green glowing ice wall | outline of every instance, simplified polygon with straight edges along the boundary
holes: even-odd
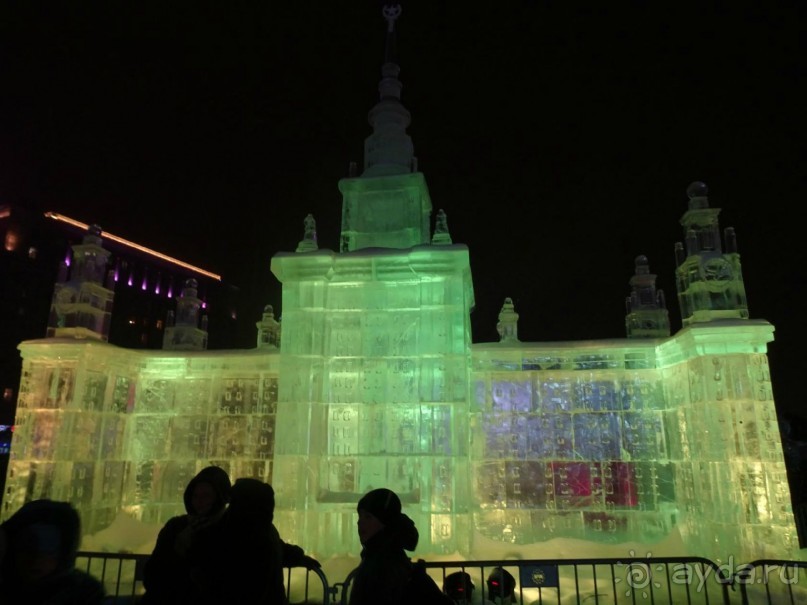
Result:
[[[680,532],[686,554],[706,553],[713,558],[775,556],[798,548],[765,351],[773,330],[765,321],[737,321],[695,325],[668,339],[545,344],[477,345],[474,349],[472,421],[472,505],[477,533],[493,540],[532,546],[551,538],[575,538],[613,544],[635,541],[649,546],[664,539],[674,530]]]
[[[233,477],[252,476],[271,481],[278,382],[278,356],[276,352],[236,351],[215,354],[125,350],[105,343],[71,339],[46,339],[21,343],[23,369],[14,437],[2,509],[4,519],[28,500],[46,497],[71,501],[78,507],[86,535],[105,529],[120,512],[147,523],[160,524],[183,511],[182,494],[190,478],[206,464],[221,464]]]
[[[419,556],[449,551],[476,558],[488,556],[495,542],[532,558],[546,555],[546,541],[561,537],[581,540],[563,545],[565,556],[587,556],[594,544],[643,544],[652,552],[658,542],[680,532],[682,554],[701,554],[717,559],[788,558],[797,543],[766,355],[773,326],[757,319],[694,324],[668,339],[633,339],[555,343],[469,344],[461,339],[466,329],[465,250],[454,246],[437,251],[402,251],[380,260],[371,254],[337,256],[325,251],[282,258],[284,279],[297,303],[299,338],[284,337],[289,350],[177,353],[133,351],[87,340],[45,339],[21,344],[24,362],[18,415],[2,512],[3,519],[29,499],[47,497],[70,500],[79,508],[87,534],[105,528],[119,512],[158,524],[183,510],[181,494],[189,478],[205,464],[221,464],[233,477],[251,476],[274,482],[278,490],[278,523],[284,536],[323,556],[357,551],[354,502],[370,486],[388,485],[399,491],[423,535]],[[303,266],[317,266],[324,272],[297,279]],[[349,310],[372,303],[365,313]]]

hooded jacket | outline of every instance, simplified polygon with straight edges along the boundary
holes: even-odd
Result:
[[[0,527],[6,543],[6,551],[0,566],[0,597],[5,602],[32,605],[100,605],[105,597],[103,586],[96,578],[74,567],[81,534],[79,513],[69,503],[42,499],[26,503]],[[44,558],[51,563],[55,560],[55,567],[45,573],[37,570],[38,562]]]
[[[141,602],[145,605],[177,604],[192,600],[198,591],[191,577],[191,569],[187,558],[188,552],[200,531],[221,517],[230,499],[231,484],[229,476],[224,470],[216,466],[207,466],[191,479],[184,492],[183,499],[187,514],[171,518],[160,531],[153,551],[144,568],[144,581],[145,593]],[[213,489],[217,499],[208,515],[197,514],[192,503],[194,490],[200,482],[208,483]]]
[[[414,523],[407,515],[400,513],[395,517],[388,519],[387,524],[370,539],[366,543],[361,553],[361,560],[353,579],[349,600],[349,605],[375,605],[380,602],[390,605],[394,605],[401,602],[405,587],[412,573],[413,565],[405,550],[412,551],[416,548],[419,535]]]

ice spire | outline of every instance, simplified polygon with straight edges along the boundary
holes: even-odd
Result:
[[[381,11],[387,23],[387,32],[384,61],[381,69],[382,75],[379,85],[379,102],[369,111],[368,120],[373,129],[373,133],[365,139],[364,168],[363,176],[380,176],[413,172],[416,163],[412,141],[406,132],[412,118],[400,101],[402,85],[398,77],[400,70],[395,57],[395,23],[401,12],[401,5],[386,4]]]
[[[387,23],[387,40],[381,80],[379,86],[380,99],[367,116],[373,131],[365,140],[364,170],[359,177],[351,164],[349,176],[338,181],[343,198],[340,253],[369,248],[392,248],[403,249],[431,243],[431,215],[432,205],[424,175],[418,171],[412,143],[405,130],[410,122],[410,115],[400,102],[401,84],[398,78],[399,68],[394,57],[395,35],[395,24],[402,11],[399,5],[384,5],[383,15]]]

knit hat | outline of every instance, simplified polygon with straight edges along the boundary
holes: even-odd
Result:
[[[358,511],[364,511],[369,513],[376,517],[383,525],[387,526],[396,524],[399,520],[402,513],[402,506],[399,497],[391,490],[384,488],[379,488],[369,492],[359,500],[357,507]]]

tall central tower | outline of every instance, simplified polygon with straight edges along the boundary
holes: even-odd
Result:
[[[469,437],[470,311],[474,303],[467,246],[452,244],[443,220],[431,239],[431,203],[424,176],[417,172],[412,143],[406,132],[410,117],[400,100],[399,68],[394,59],[395,25],[401,7],[384,8],[387,25],[387,44],[380,85],[380,99],[368,115],[373,131],[366,141],[364,171],[338,183],[344,198],[340,252],[300,246],[295,253],[278,253],[272,260],[272,271],[283,284],[283,334],[273,482],[278,493],[277,521],[285,538],[323,556],[360,552],[355,526],[357,501],[368,490],[385,486],[397,492],[420,531],[419,552],[456,552],[470,539],[467,486]]]
[[[394,59],[395,37],[395,21],[400,13],[400,6],[385,6],[384,15],[388,25],[385,55],[379,87],[380,99],[369,113],[368,120],[374,131],[365,140],[364,170],[361,177],[342,179],[338,185],[343,196],[342,227],[340,251],[345,252],[374,247],[407,248],[429,242],[431,202],[423,174],[417,171],[417,163],[412,142],[406,131],[411,119],[410,114],[400,101],[402,85],[398,77],[400,69]]]

